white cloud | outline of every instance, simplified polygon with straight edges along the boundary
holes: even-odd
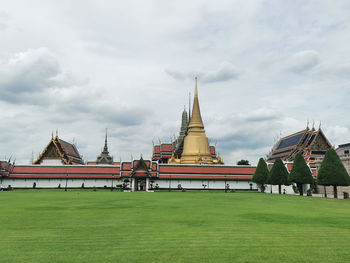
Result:
[[[325,132],[332,144],[333,144],[336,146],[339,144],[349,143],[350,141],[350,132],[349,128],[338,125],[334,126],[331,126],[326,128]]]
[[[0,78],[1,90],[5,90],[15,93],[40,91],[55,84],[55,77],[61,73],[61,70],[55,57],[45,48],[40,48],[35,50],[27,50],[27,51],[14,54],[9,60],[1,64]]]
[[[170,76],[177,80],[181,80],[192,79],[193,81],[194,76],[198,76],[200,82],[204,83],[223,82],[238,78],[242,73],[242,70],[228,62],[222,62],[218,68],[214,70],[210,70],[206,71],[200,70],[196,72],[195,71],[189,72],[185,72],[168,69],[164,71]]]
[[[305,127],[307,118],[321,120],[331,143],[341,143],[350,139],[346,133],[326,128],[339,126],[350,130],[349,109],[350,84],[348,80],[350,29],[349,4],[347,0],[299,3],[295,1],[210,1],[179,1],[175,2],[153,1],[141,3],[115,1],[102,5],[97,0],[66,2],[20,1],[14,0],[2,5],[0,15],[1,48],[0,53],[0,97],[1,121],[0,156],[15,154],[18,160],[28,161],[33,150],[35,154],[43,149],[53,130],[58,128],[62,137],[67,140],[76,139],[82,154],[89,160],[95,159],[103,145],[104,129],[110,130],[110,149],[115,158],[131,159],[129,155],[151,157],[151,139],[164,141],[174,134],[178,134],[183,106],[188,104],[188,93],[193,91],[195,74],[199,77],[200,101],[203,118],[209,139],[213,142],[218,141],[218,149],[228,163],[235,163],[238,159],[247,159],[254,163],[271,148],[275,137],[298,131]],[[22,138],[27,138],[26,144],[20,143]]]
[[[311,50],[304,50],[306,51],[301,51],[296,53],[289,58],[286,63],[286,69],[293,72],[297,73],[301,73],[311,69],[318,65],[321,61],[320,56],[317,51]]]
[[[280,112],[275,109],[264,107],[263,108],[259,108],[246,113],[241,116],[247,120],[247,121],[251,121],[255,122],[260,121],[264,121],[276,119],[280,117]]]

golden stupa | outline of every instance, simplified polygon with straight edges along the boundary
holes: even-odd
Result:
[[[195,90],[193,106],[192,113],[189,125],[188,135],[185,137],[184,142],[183,151],[180,159],[175,159],[174,155],[169,159],[168,163],[193,164],[224,164],[220,156],[216,160],[212,158],[209,147],[209,142],[204,129],[204,125],[201,116],[198,97],[197,82],[197,78],[195,78]]]

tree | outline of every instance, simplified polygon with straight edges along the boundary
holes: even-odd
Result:
[[[292,169],[289,175],[289,182],[293,182],[297,184],[298,189],[301,196],[303,195],[303,184],[313,184],[313,179],[312,174],[310,169],[307,165],[301,153],[298,153],[295,157]]]
[[[334,198],[337,198],[337,186],[348,186],[350,183],[350,178],[344,166],[336,152],[332,147],[331,149],[327,150],[326,154],[322,162],[319,170],[317,176],[317,183],[321,185],[327,186],[332,185],[334,190]]]
[[[243,160],[243,159],[239,161],[238,160],[237,165],[250,165],[249,161],[247,160]]]
[[[256,169],[252,178],[252,181],[260,185],[261,191],[264,192],[265,190],[265,185],[267,182],[269,174],[269,170],[265,161],[263,158],[260,158]]]
[[[268,182],[272,185],[278,185],[279,187],[279,194],[281,194],[281,185],[289,185],[288,176],[288,172],[285,166],[284,165],[282,160],[278,158],[279,159],[276,159],[273,165],[269,174]]]

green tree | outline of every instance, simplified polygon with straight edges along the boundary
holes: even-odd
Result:
[[[307,165],[301,153],[298,153],[295,157],[292,169],[289,175],[289,182],[293,182],[297,184],[298,189],[301,196],[303,195],[303,184],[308,184],[312,185],[313,183],[313,179],[312,174],[310,169]]]
[[[278,185],[279,187],[279,194],[281,194],[281,185],[289,185],[288,176],[288,171],[284,164],[282,160],[278,158],[279,159],[276,159],[273,165],[269,174],[268,181],[271,185]]]
[[[237,165],[250,165],[249,161],[247,160],[243,160],[243,159],[239,161],[238,160]]]
[[[252,178],[252,181],[260,185],[261,191],[264,192],[265,190],[265,185],[267,182],[269,174],[269,170],[265,161],[263,158],[260,158],[256,169]]]
[[[319,170],[317,176],[317,183],[321,185],[327,186],[332,185],[334,190],[334,198],[337,198],[337,186],[348,186],[350,183],[350,178],[344,166],[336,152],[332,147],[331,149],[327,150],[326,154],[322,162]]]

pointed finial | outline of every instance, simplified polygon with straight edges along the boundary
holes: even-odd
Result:
[[[197,81],[197,77],[195,77],[195,96],[198,96]]]
[[[58,129],[56,129],[56,137],[58,137]]]
[[[107,147],[107,129],[106,127],[105,136],[105,144]]]
[[[53,130],[52,132],[52,140],[53,138]]]
[[[193,128],[197,128],[204,129],[204,125],[202,120],[200,111],[198,95],[197,80],[197,76],[195,79],[195,92],[194,99],[193,103],[192,114],[189,125],[189,129]]]
[[[191,116],[191,92],[189,92],[189,110],[188,123],[190,122]]]
[[[319,122],[319,131],[321,128],[321,119]]]
[[[106,127],[105,139],[105,143],[104,147],[103,152],[108,153],[108,149],[107,136],[107,129]]]
[[[309,119],[307,119],[307,126],[306,128],[308,131],[309,127]]]
[[[313,119],[312,130],[316,129],[314,127],[315,121]]]

